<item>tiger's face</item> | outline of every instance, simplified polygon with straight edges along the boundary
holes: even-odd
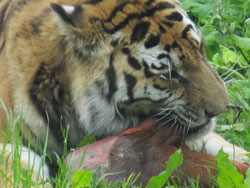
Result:
[[[88,2],[75,6],[62,6],[55,4],[51,5],[58,21],[61,34],[67,38],[69,42],[69,47],[80,64],[88,64],[89,68],[85,72],[88,78],[88,88],[83,90],[91,96],[87,103],[94,112],[83,110],[81,114],[87,114],[81,119],[91,119],[86,116],[92,117],[93,122],[95,112],[96,124],[107,121],[104,117],[125,121],[129,118],[137,122],[138,117],[142,115],[147,116],[156,115],[164,122],[171,122],[172,126],[179,127],[185,131],[195,131],[211,125],[213,117],[219,115],[225,108],[228,102],[226,90],[222,81],[216,72],[207,62],[205,51],[205,43],[200,31],[188,17],[176,0],[157,0],[153,1],[147,0],[132,1],[127,0],[119,1],[104,0],[94,3]],[[105,10],[101,7],[110,7]]]

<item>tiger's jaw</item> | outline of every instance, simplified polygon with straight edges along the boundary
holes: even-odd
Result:
[[[157,118],[157,122],[158,120],[162,126],[166,126],[169,127],[170,131],[174,132],[172,133],[183,137],[187,137],[195,135],[195,137],[204,135],[210,131],[214,126],[215,118],[209,118],[205,123],[198,125],[194,126],[192,123],[185,124],[180,122],[177,117],[171,119],[171,115],[170,117],[161,118]]]
[[[173,134],[176,134],[185,137],[193,135],[203,135],[210,131],[213,127],[214,123],[214,118],[209,118],[205,115],[200,115],[200,117],[197,116],[197,122],[192,122],[192,120],[188,121],[184,120],[191,117],[189,115],[187,118],[183,118],[184,114],[178,115],[177,114],[173,109],[165,111],[162,111],[162,107],[161,103],[159,104],[153,104],[149,101],[145,100],[147,101],[141,102],[136,102],[133,104],[126,104],[120,105],[123,107],[119,110],[124,113],[124,117],[128,117],[128,116],[132,115],[137,117],[139,122],[145,121],[146,119],[155,118],[160,126],[158,127],[168,127],[171,132],[172,130]]]

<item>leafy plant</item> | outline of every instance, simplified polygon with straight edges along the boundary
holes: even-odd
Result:
[[[206,41],[208,59],[211,61],[214,55],[218,53],[221,55],[220,44],[227,48],[232,49],[240,55],[249,63],[250,59],[249,54],[250,56],[249,36],[250,38],[250,23],[249,19],[250,15],[250,0],[210,0],[206,1],[200,0],[181,0],[185,9],[189,12],[190,17],[192,18],[201,29]]]
[[[218,171],[218,175],[217,179],[218,181],[218,185],[222,188],[226,187],[229,188],[245,188],[247,187],[245,183],[244,185],[244,176],[238,172],[235,166],[230,162],[228,158],[228,154],[224,153],[222,149],[218,152],[218,153],[216,157],[217,167]]]
[[[149,181],[147,185],[147,188],[162,188],[168,181],[173,171],[183,164],[183,155],[181,151],[182,150],[177,150],[176,152],[169,157],[166,167],[166,171],[163,172],[156,176],[152,177]]]
[[[185,9],[187,10],[189,15],[201,29],[203,35],[206,41],[207,56],[209,61],[217,70],[226,84],[228,91],[230,102],[231,103],[242,107],[242,112],[236,122],[234,120],[237,114],[236,110],[225,111],[217,120],[217,125],[216,130],[231,142],[247,149],[248,151],[250,148],[250,88],[250,11],[250,0],[209,0],[205,1],[201,0],[181,0]]]
[[[91,173],[89,169],[86,170],[82,172],[80,171],[78,171],[74,173],[73,174],[71,178],[71,179],[73,183],[73,188],[87,187],[91,187]]]

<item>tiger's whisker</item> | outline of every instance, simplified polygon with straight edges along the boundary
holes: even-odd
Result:
[[[174,116],[171,116],[165,120],[168,120],[163,122],[159,125],[159,128],[161,128],[161,127],[166,125],[166,124],[174,119]]]
[[[232,70],[233,70],[234,66],[238,63],[236,62],[235,62],[230,69],[223,73],[220,77],[224,80],[223,77],[224,76],[229,72]]]

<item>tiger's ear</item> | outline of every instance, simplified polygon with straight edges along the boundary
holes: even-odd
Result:
[[[75,6],[61,5],[54,3],[50,3],[50,5],[55,15],[57,23],[62,26],[62,25],[68,27],[66,26],[70,26],[77,27],[78,26],[81,18],[82,17],[83,9],[81,6]]]
[[[106,47],[103,46],[103,42],[106,36],[104,36],[102,27],[101,26],[101,22],[98,20],[94,20],[90,21],[88,13],[89,13],[87,9],[84,12],[84,8],[78,5],[75,6],[61,5],[54,3],[50,3],[50,5],[54,14],[54,19],[58,26],[59,32],[62,35],[66,37],[64,38],[71,48],[73,48],[74,53],[77,53],[77,56],[81,56],[83,57],[90,56],[93,54],[98,54],[97,51]]]

